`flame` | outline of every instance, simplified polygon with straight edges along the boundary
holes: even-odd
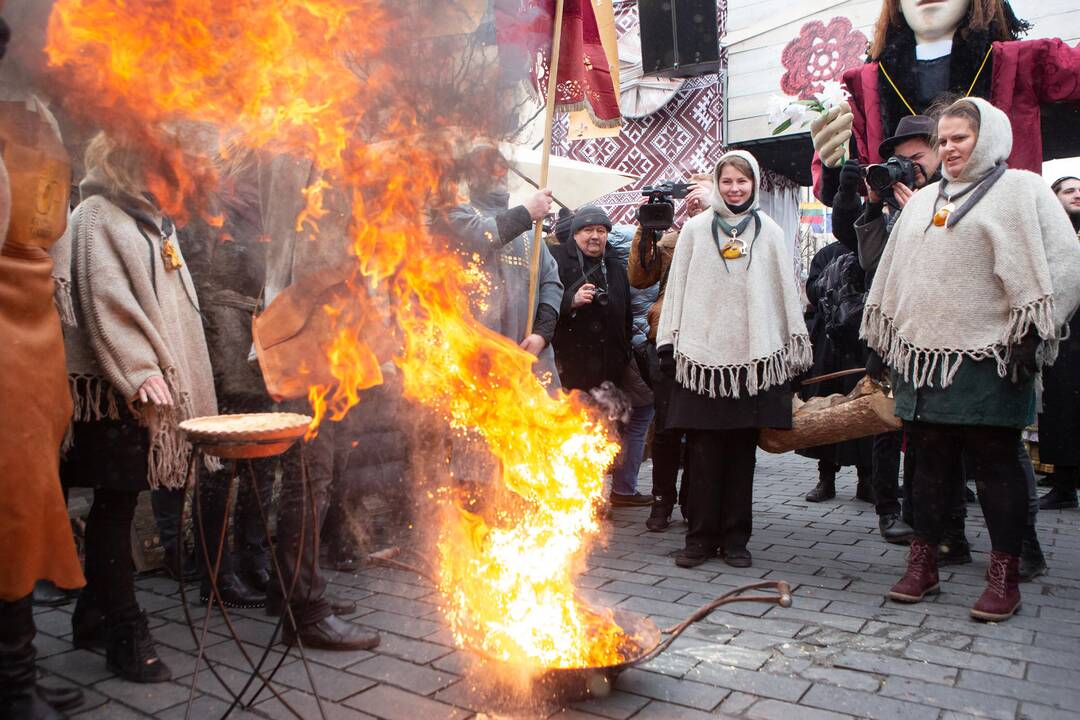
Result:
[[[149,185],[166,209],[177,214],[213,189],[212,152],[183,142],[190,127],[212,128],[224,148],[245,148],[267,156],[282,153],[313,160],[325,175],[308,189],[296,227],[317,242],[335,242],[320,236],[324,194],[332,187],[344,194],[351,208],[348,243],[355,266],[348,283],[350,295],[323,308],[336,330],[325,350],[336,384],[311,386],[309,396],[316,422],[339,419],[360,400],[360,391],[383,382],[384,369],[372,335],[394,336],[399,348],[392,360],[406,396],[438,414],[491,461],[491,483],[481,506],[449,484],[436,494],[444,506],[438,540],[438,578],[445,614],[458,645],[524,668],[594,666],[620,662],[626,637],[608,612],[593,610],[576,595],[574,584],[587,550],[600,534],[596,510],[605,471],[619,449],[604,427],[576,397],[562,393],[552,396],[532,373],[532,356],[478,323],[470,313],[469,294],[477,288],[477,271],[427,232],[426,206],[445,193],[444,179],[458,142],[469,139],[461,113],[423,104],[423,92],[409,92],[417,71],[387,39],[424,37],[417,24],[444,4],[369,0],[164,0],[142,4],[111,0],[57,0],[49,22],[47,54],[69,111],[127,138],[143,152]]]

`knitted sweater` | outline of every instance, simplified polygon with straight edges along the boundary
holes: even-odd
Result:
[[[102,194],[92,174],[81,185],[84,199],[74,212],[64,237],[53,247],[60,306],[66,309],[65,348],[77,422],[119,417],[119,403],[126,401],[133,414],[150,431],[149,486],[183,487],[191,449],[176,426],[182,419],[217,414],[213,380],[195,288],[186,267],[166,269],[161,250],[163,239],[153,228],[143,227],[145,238],[134,218]],[[134,400],[141,385],[154,375],[163,377],[175,402],[173,409],[136,404]],[[160,227],[162,218],[146,205],[145,211]],[[169,238],[179,254],[174,233]],[[68,291],[71,299],[61,297]]]
[[[897,222],[883,254],[868,297],[862,325],[862,335],[875,350],[914,387],[949,387],[962,361],[995,360],[999,376],[1005,377],[1012,350],[1032,330],[1043,340],[1039,355],[1046,364],[1054,362],[1061,331],[1080,302],[1080,247],[1063,208],[1041,177],[1027,171],[1007,170],[983,195],[978,188],[957,199],[954,214],[967,213],[951,226],[934,226],[933,217],[953,194],[962,191],[1008,157],[1013,142],[1008,116],[981,99],[973,99],[981,112],[981,127],[976,145],[961,177],[948,177],[944,192],[937,182],[915,193]]]
[[[701,213],[685,223],[675,249],[657,335],[657,346],[673,345],[677,380],[682,387],[703,395],[738,398],[743,389],[751,396],[781,385],[811,365],[812,359],[811,345],[803,317],[802,307],[784,232],[771,218],[760,213],[760,231],[752,219],[745,231],[749,256],[723,262],[712,232],[713,218],[718,214],[736,227],[746,214],[734,215],[718,195],[713,198],[713,210]],[[757,161],[747,152],[735,151],[722,156],[718,164],[734,154],[749,162],[754,171],[755,189],[761,185]]]

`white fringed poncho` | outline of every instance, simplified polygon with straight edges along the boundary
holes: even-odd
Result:
[[[812,364],[812,350],[804,319],[792,258],[782,230],[770,217],[760,213],[761,230],[752,219],[745,232],[750,256],[723,262],[712,233],[713,214],[720,214],[731,226],[737,226],[747,215],[733,213],[715,192],[712,212],[702,212],[684,224],[672,261],[657,336],[657,346],[672,345],[676,362],[676,379],[683,388],[711,397],[739,398],[743,388],[751,397],[787,382]],[[726,153],[719,162],[735,155],[747,161],[754,171],[754,188],[760,187],[760,172],[755,157],[744,151]],[[721,245],[727,239],[720,233]]]
[[[949,387],[963,361],[996,360],[999,375],[1005,378],[1012,350],[1031,329],[1043,340],[1038,357],[1049,365],[1055,360],[1062,329],[1080,302],[1080,246],[1065,212],[1042,177],[1026,171],[1007,170],[980,200],[977,189],[957,201],[959,210],[975,198],[976,202],[952,228],[932,225],[933,216],[947,201],[939,195],[939,182],[925,187],[911,198],[893,229],[868,296],[862,324],[862,335],[886,362],[915,387]],[[960,191],[1010,155],[1013,134],[1007,115],[981,99],[972,99],[981,112],[981,126],[976,146],[961,177],[948,177],[948,192]]]

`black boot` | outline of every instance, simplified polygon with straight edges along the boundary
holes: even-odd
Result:
[[[1072,509],[1078,507],[1078,498],[1076,488],[1065,488],[1059,484],[1056,485],[1039,500],[1039,509],[1046,510]]]
[[[263,608],[266,603],[266,595],[247,586],[236,574],[229,572],[221,572],[218,576],[217,587],[221,603],[228,608]],[[200,592],[200,600],[204,605],[210,602],[212,591],[209,579],[205,578],[201,581]]]
[[[268,555],[264,553],[257,555],[243,555],[239,560],[239,569],[238,574],[247,586],[259,593],[265,594],[271,581],[270,564]]]
[[[77,601],[72,617],[72,642],[75,648],[88,649],[104,647],[107,641],[106,620],[105,616],[97,604],[93,591],[88,588],[84,588]]]
[[[32,602],[34,606],[45,607],[58,607],[67,605],[74,601],[78,594],[77,590],[75,592],[59,589],[52,581],[46,580],[38,580],[34,587],[32,595]]]
[[[818,484],[805,496],[806,501],[814,503],[820,502],[832,499],[836,497],[835,482],[835,474],[830,475],[822,475],[819,480]]]
[[[902,520],[900,514],[887,514],[879,517],[879,530],[883,539],[887,542],[897,544],[905,544],[909,543],[914,534],[914,530]]]
[[[199,578],[201,570],[194,554],[183,547],[183,543],[178,543],[178,548],[166,548],[164,553],[163,568],[167,575],[178,582],[182,579],[185,582],[191,582]]]
[[[972,559],[970,547],[965,535],[961,533],[958,535],[946,535],[939,544],[938,561],[938,566],[969,564],[973,561]]]
[[[36,632],[33,618],[32,599],[29,595],[13,602],[0,602],[0,718],[7,720],[63,720],[64,716],[39,697],[36,687],[35,649],[32,642]]]
[[[1025,533],[1022,541],[1019,568],[1019,577],[1022,582],[1028,582],[1047,571],[1047,565],[1037,537],[1035,525],[1030,525],[1025,529]]]
[[[652,506],[651,513],[645,524],[648,530],[654,532],[661,532],[667,529],[670,525],[673,508],[672,504],[665,498],[656,497]]]
[[[110,624],[106,658],[108,668],[125,679],[138,683],[157,683],[169,681],[172,676],[171,669],[157,656],[154,643],[144,614],[140,611],[136,617],[131,620]]]
[[[855,499],[874,504],[876,501],[871,480],[872,476],[872,468],[869,466],[857,466],[857,485],[855,495]]]

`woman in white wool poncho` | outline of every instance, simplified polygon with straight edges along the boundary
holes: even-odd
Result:
[[[1041,176],[1005,168],[1012,145],[1012,129],[1005,113],[974,97],[956,102],[940,118],[938,130],[944,180],[923,188],[909,201],[891,235],[867,299],[862,334],[893,371],[897,415],[904,421],[908,442],[917,459],[914,481],[915,529],[905,576],[889,591],[893,600],[912,603],[938,590],[937,556],[947,502],[965,475],[975,478],[992,545],[985,590],[970,611],[975,619],[998,621],[1009,618],[1020,605],[1018,567],[1028,510],[1025,474],[1016,450],[1022,429],[1034,419],[1034,385],[1039,366],[1054,360],[1062,330],[1080,301],[1080,247],[1064,210]]]
[[[101,133],[90,142],[86,152],[87,176],[80,185],[82,201],[72,214],[65,237],[53,247],[58,304],[64,319],[67,367],[75,408],[70,447],[62,461],[60,475],[66,487],[93,487],[94,498],[86,526],[86,584],[72,616],[74,646],[89,647],[104,642],[108,667],[129,681],[148,683],[168,681],[171,671],[157,656],[147,622],[136,601],[130,543],[130,529],[140,491],[160,486],[184,487],[191,450],[178,429],[178,422],[191,417],[217,414],[213,378],[196,294],[169,218],[163,215],[147,192],[141,165],[134,152]]]
[[[760,171],[755,157],[741,150],[722,155],[715,169],[711,209],[688,220],[681,231],[671,264],[657,337],[661,369],[675,380],[665,427],[687,430],[687,468],[690,476],[689,503],[692,507],[685,549],[675,558],[678,565],[691,568],[718,554],[734,567],[748,567],[752,561],[746,546],[752,531],[752,487],[759,430],[764,427],[791,428],[792,396],[788,381],[811,365],[812,355],[790,251],[781,227],[759,210]]]

